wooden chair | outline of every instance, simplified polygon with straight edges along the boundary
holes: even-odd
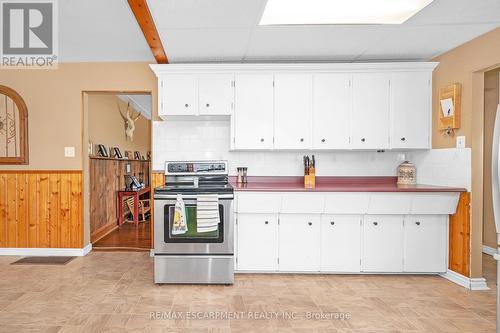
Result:
[[[145,217],[151,212],[150,199],[142,199],[144,200],[139,200],[138,207],[139,221],[137,222],[146,222],[148,219]],[[133,214],[134,210],[134,199],[135,198],[131,197],[127,199],[126,200],[126,204],[131,214]]]

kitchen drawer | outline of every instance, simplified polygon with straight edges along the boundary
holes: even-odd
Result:
[[[283,194],[282,201],[281,213],[292,213],[290,214],[299,213],[297,214],[304,213],[304,214],[311,213],[323,213],[324,207],[324,195],[321,193],[287,193]]]
[[[237,201],[235,207],[235,211],[239,213],[279,213],[281,206],[281,202],[282,196],[278,193],[273,193],[253,192],[251,193],[238,193],[236,196]]]
[[[457,206],[459,197],[459,192],[456,193],[437,193],[415,194],[414,197],[411,209],[411,214],[455,214]]]
[[[325,195],[325,203],[324,214],[364,214],[367,212],[369,203],[369,195],[365,193],[333,193]]]
[[[370,195],[370,200],[368,210],[368,214],[400,214],[402,215],[409,214],[411,206],[413,195],[409,194],[389,193],[378,193]]]

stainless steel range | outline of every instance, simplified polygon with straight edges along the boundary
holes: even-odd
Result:
[[[165,185],[154,190],[154,259],[155,283],[189,283],[212,284],[232,284],[234,280],[234,257],[233,189],[228,180],[228,174],[227,161],[191,161],[187,162],[166,162],[165,171]],[[208,197],[212,201],[213,213],[218,216],[214,225],[207,229],[202,228],[198,204],[199,200],[204,200]],[[178,232],[175,216],[175,207],[179,193],[184,203],[185,230]]]

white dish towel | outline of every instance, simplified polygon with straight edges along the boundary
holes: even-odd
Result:
[[[220,222],[219,209],[218,194],[201,194],[197,196],[197,232],[202,233],[216,231]]]

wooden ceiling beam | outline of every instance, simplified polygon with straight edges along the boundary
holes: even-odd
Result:
[[[128,0],[129,5],[140,27],[156,61],[159,64],[168,64],[168,59],[166,54],[157,29],[155,25],[150,11],[146,0]]]

